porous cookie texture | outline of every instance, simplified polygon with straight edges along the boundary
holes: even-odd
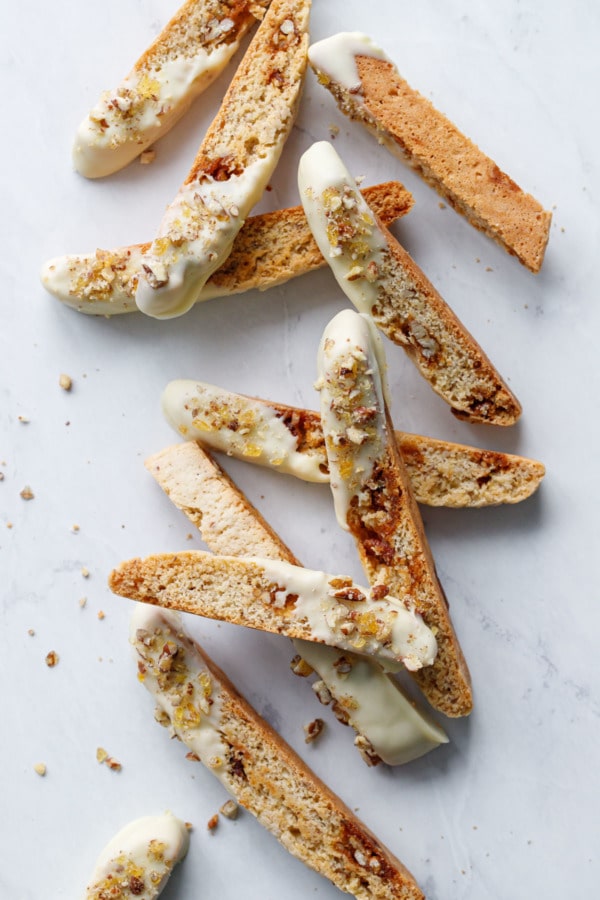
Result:
[[[551,216],[532,195],[524,191],[446,117],[402,78],[393,62],[367,36],[357,33],[341,33],[310,47],[309,60],[320,81],[332,94],[341,110],[348,116],[366,126],[380,142],[410,165],[455,209],[533,272],[538,272],[542,264],[549,236]]]
[[[337,796],[310,770],[302,760],[244,699],[224,674],[182,630],[179,619],[162,611],[142,610],[132,621],[131,639],[138,658],[139,676],[158,704],[158,719],[184,742],[217,777],[240,805],[249,811],[288,851],[328,879],[341,890],[361,900],[424,900],[424,896],[409,871],[377,839]]]

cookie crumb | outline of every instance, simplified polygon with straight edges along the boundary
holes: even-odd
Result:
[[[21,415],[18,416],[18,421],[22,424],[29,424],[30,420],[28,417]]]
[[[122,764],[113,757],[109,755],[107,751],[103,747],[98,747],[96,751],[96,760],[101,764],[106,764],[108,768],[114,771],[122,771]]]
[[[4,473],[0,471],[0,481],[3,481],[5,476],[4,477]]]
[[[321,719],[317,718],[304,727],[305,735],[305,743],[313,743],[320,735],[323,731],[325,722]]]
[[[86,598],[85,596],[80,598],[79,603],[80,608],[84,609],[87,603],[87,596]]]
[[[30,486],[26,485],[20,492],[21,498],[26,501],[34,499],[34,494]]]
[[[232,799],[230,799],[223,804],[219,811],[222,815],[228,819],[233,820],[237,819],[239,810],[238,804]]]
[[[47,768],[45,764],[40,762],[41,763],[36,763],[33,768],[36,773],[41,777],[45,777],[47,770]]]
[[[186,536],[186,540],[188,540],[188,541],[193,539],[193,535],[192,533],[188,533]]]
[[[51,650],[53,651],[49,651],[45,658],[46,665],[51,668],[56,666],[59,661],[59,657],[55,650]]]
[[[214,814],[209,820],[207,824],[208,830],[212,832],[217,828],[219,822],[219,818],[218,814]]]
[[[141,153],[140,158],[140,165],[147,165],[151,164],[154,160],[156,156],[156,151],[153,149],[147,149]]]
[[[72,524],[72,532],[77,533],[80,531],[80,527],[78,524],[74,524],[73,526]]]
[[[8,529],[12,529],[13,527],[13,523],[9,521],[9,522],[6,523],[6,526]]]
[[[100,620],[102,620],[105,618],[105,614],[103,610],[99,610],[97,614],[97,618]]]
[[[67,374],[61,373],[59,377],[59,385],[63,390],[67,392],[71,391],[73,385],[72,378]]]
[[[90,573],[87,567],[82,567],[81,572],[82,577],[87,579],[88,578],[89,578]]]
[[[34,636],[35,634],[35,632],[33,628],[29,628],[26,633],[30,636]]]
[[[444,202],[440,201],[438,204],[439,209],[443,210],[447,208],[447,206]]]
[[[332,140],[339,135],[340,130],[339,126],[336,125],[330,122],[329,126],[329,130],[330,136]]]

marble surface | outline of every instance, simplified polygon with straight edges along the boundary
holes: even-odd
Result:
[[[548,472],[539,494],[520,506],[475,511],[423,510],[426,528],[474,681],[476,708],[469,721],[444,722],[451,744],[402,769],[367,769],[352,746],[352,734],[328,716],[324,739],[306,747],[302,726],[320,712],[309,690],[289,672],[290,645],[283,639],[195,620],[190,628],[260,711],[413,872],[430,900],[595,897],[598,881],[598,625],[597,554],[598,336],[598,121],[594,114],[600,16],[597,4],[576,0],[566,17],[562,4],[512,0],[470,7],[458,3],[314,0],[313,39],[341,29],[365,30],[387,49],[411,84],[427,96],[555,214],[542,274],[533,276],[439,202],[436,194],[341,114],[310,74],[300,114],[262,209],[298,202],[295,173],[300,152],[338,126],[337,150],[368,183],[398,177],[415,194],[415,209],[395,231],[507,378],[525,407],[521,423],[509,430],[459,424],[420,379],[400,350],[387,344],[395,423],[401,428],[541,458]],[[151,700],[137,681],[127,639],[130,605],[109,593],[105,578],[116,562],[134,555],[202,546],[144,469],[143,458],[175,440],[159,411],[159,392],[171,378],[193,377],[293,404],[314,406],[315,351],[323,325],[346,303],[326,270],[268,292],[209,302],[182,319],[162,323],[135,315],[111,320],[82,317],[47,296],[37,280],[41,263],[50,256],[148,240],[184,176],[232,68],[159,145],[153,166],[134,165],[102,182],[86,182],[71,169],[70,146],[75,127],[103,88],[115,85],[173,11],[167,0],[105,0],[101,8],[58,1],[33,10],[24,3],[6,7],[0,58],[4,84],[2,302],[0,337],[0,540],[3,721],[0,761],[4,815],[0,896],[26,900],[80,896],[100,848],[128,820],[168,809],[194,825],[189,856],[170,883],[165,898],[336,898],[337,890],[293,859],[246,814],[209,835],[205,825],[225,799],[221,786],[154,723]],[[227,468],[306,565],[361,576],[351,540],[335,526],[329,491],[229,461]],[[119,774],[95,762],[99,745],[123,764]],[[74,379],[70,394],[58,387],[61,372]],[[51,649],[60,656],[53,670],[43,661]],[[18,495],[26,484],[36,495],[28,503]],[[40,761],[48,767],[43,779],[32,768]]]

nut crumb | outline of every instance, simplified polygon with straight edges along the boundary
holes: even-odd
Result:
[[[211,817],[207,823],[207,827],[209,831],[214,831],[217,827],[219,823],[219,818],[218,813]]]
[[[140,165],[147,165],[151,164],[154,160],[156,156],[156,151],[153,149],[147,149],[140,154]]]
[[[30,486],[26,485],[20,492],[20,495],[23,500],[30,500],[34,499],[34,494]]]
[[[59,385],[63,390],[67,392],[71,391],[73,385],[72,378],[67,374],[61,373],[59,377]]]
[[[45,764],[40,762],[41,763],[37,763],[33,766],[34,770],[39,776],[43,777],[46,775],[47,769],[47,768]]]
[[[239,810],[238,804],[232,799],[228,799],[222,806],[219,811],[223,816],[231,820],[237,819]]]
[[[304,726],[305,736],[305,743],[312,743],[320,736],[323,731],[325,723],[322,719],[316,718],[311,722]]]
[[[290,668],[294,674],[300,677],[307,677],[314,671],[310,665],[299,655],[293,657],[290,663]]]
[[[96,759],[100,764],[105,763],[109,769],[116,771],[122,771],[122,764],[113,757],[109,755],[105,749],[99,746],[96,751]]]
[[[107,759],[108,755],[107,751],[103,747],[98,747],[96,751],[96,759],[99,763],[103,763]]]
[[[46,665],[51,668],[57,665],[59,658],[58,654],[54,650],[49,651],[45,658]]]
[[[190,761],[199,762],[201,761],[199,756],[195,753],[191,751],[187,753],[186,754],[185,758]]]

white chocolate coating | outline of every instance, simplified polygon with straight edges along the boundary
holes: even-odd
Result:
[[[170,383],[163,392],[161,401],[164,416],[178,434],[188,440],[197,440],[215,449],[237,458],[272,467],[311,482],[328,482],[328,474],[322,470],[323,456],[319,452],[297,451],[298,440],[275,411],[260,401],[229,392],[209,384],[188,380],[178,380]]]
[[[259,567],[263,579],[271,583],[270,599],[275,607],[293,598],[293,611],[290,615],[291,620],[307,621],[315,641],[342,649],[374,656],[383,661],[402,662],[407,669],[414,671],[434,663],[437,650],[436,639],[421,617],[396,598],[387,595],[382,599],[374,599],[377,588],[367,588],[353,584],[349,579],[297,566],[281,561],[250,557],[237,560],[238,567],[248,567],[248,577],[252,577],[254,567]]]
[[[381,670],[373,661],[350,654],[344,655],[329,648],[312,642],[294,640],[294,646],[301,657],[310,665],[324,682],[335,700],[340,704],[348,716],[349,723],[361,735],[365,737],[378,757],[388,765],[402,765],[422,756],[448,740],[447,735],[431,718],[415,707],[402,691],[399,685]],[[340,660],[346,663],[345,667],[340,665]],[[343,672],[349,665],[351,671]]]
[[[73,150],[73,160],[76,170],[88,178],[102,177],[117,171],[125,166],[172,127],[187,110],[192,102],[204,91],[221,72],[238,49],[241,37],[249,26],[242,27],[234,40],[225,40],[235,26],[231,19],[223,19],[206,32],[207,48],[199,44],[193,56],[174,56],[140,69],[134,68],[114,91],[104,91],[98,102],[77,128]]]
[[[141,311],[154,318],[170,318],[182,315],[192,307],[209,277],[225,260],[229,254],[234,240],[250,211],[263,194],[283,147],[282,142],[267,149],[264,156],[250,165],[239,175],[232,175],[222,182],[206,176],[182,186],[163,218],[157,238],[145,257],[136,290],[136,304]]]
[[[389,59],[382,49],[371,40],[366,34],[358,32],[341,32],[314,44],[310,46],[308,53],[309,62],[316,71],[320,80],[324,79],[338,83],[360,99],[360,90],[361,84],[356,65],[355,56],[367,56],[385,60]]]
[[[86,900],[100,900],[105,897],[125,898],[134,896],[143,900],[154,900],[163,890],[174,866],[186,855],[189,844],[189,835],[185,824],[170,813],[164,815],[143,817],[128,824],[112,838],[99,856],[85,893]]]
[[[304,153],[299,163],[298,178],[300,196],[306,216],[315,240],[341,288],[359,312],[370,313],[378,299],[378,284],[382,255],[388,252],[386,239],[348,170],[330,142],[316,142]]]
[[[321,402],[321,416],[330,473],[330,480],[337,520],[342,528],[349,530],[347,519],[352,499],[359,494],[372,475],[375,463],[382,458],[388,439],[383,388],[379,368],[375,328],[369,318],[346,309],[335,316],[324,330],[318,353],[319,386]]]
[[[139,679],[156,699],[159,712],[159,721],[169,727],[227,787],[226,770],[227,747],[220,734],[221,706],[219,688],[193,643],[182,630],[181,619],[178,614],[137,603],[130,624],[130,641],[138,659]]]

